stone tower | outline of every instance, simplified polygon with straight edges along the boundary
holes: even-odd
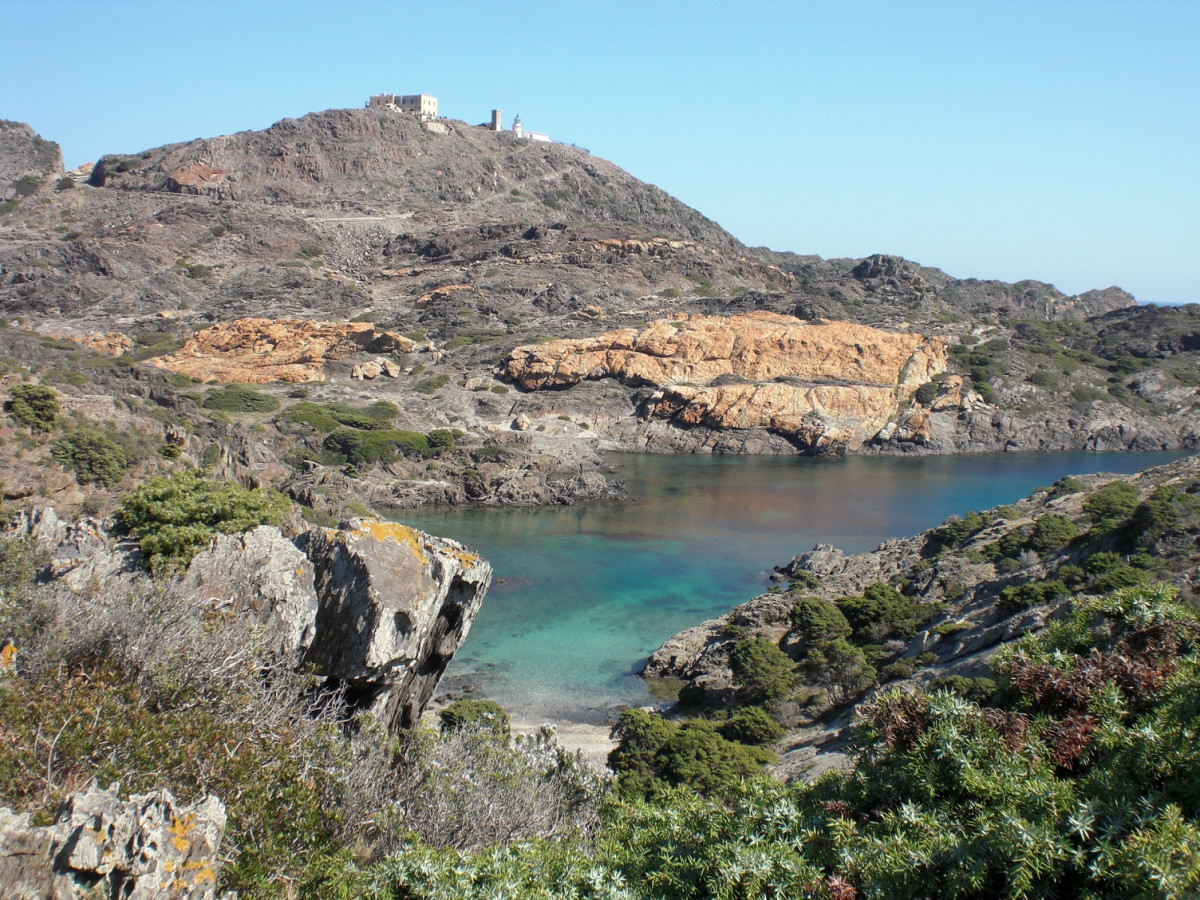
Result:
[[[491,115],[491,131],[498,132],[503,130],[502,124],[501,109],[493,109]]]

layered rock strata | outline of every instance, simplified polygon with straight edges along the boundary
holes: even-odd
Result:
[[[325,323],[301,320],[275,320],[264,318],[246,318],[212,326],[192,336],[178,352],[148,360],[153,365],[206,381],[247,384],[288,383],[324,381],[324,362],[362,353],[410,352],[414,342],[398,334],[380,330],[368,323]]]
[[[633,387],[650,386],[656,389],[642,405],[641,414],[685,428],[704,426],[714,429],[762,429],[782,436],[810,452],[843,452],[861,447],[900,413],[918,387],[946,370],[945,341],[916,334],[892,332],[844,322],[807,321],[768,312],[753,312],[728,317],[680,316],[654,322],[642,331],[622,329],[584,340],[562,340],[515,349],[503,367],[503,374],[526,390],[568,388],[583,381],[611,377]]]

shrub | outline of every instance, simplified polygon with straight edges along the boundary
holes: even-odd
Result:
[[[1086,489],[1084,484],[1079,479],[1072,477],[1066,477],[1055,482],[1048,495],[1052,499],[1076,493],[1080,493]]]
[[[1098,533],[1105,533],[1113,531],[1133,513],[1137,506],[1139,494],[1137,488],[1128,482],[1114,481],[1103,486],[1094,492],[1084,501],[1083,508],[1084,512],[1095,525],[1094,530]]]
[[[449,381],[449,376],[444,374],[439,374],[416,382],[413,386],[413,390],[422,394],[432,394],[444,387]]]
[[[957,548],[964,544],[967,540],[990,524],[990,519],[978,512],[969,511],[960,518],[955,517],[947,520],[942,525],[930,532],[930,542],[932,552],[936,552],[944,547]]]
[[[877,672],[867,661],[864,651],[843,638],[836,638],[811,649],[803,663],[803,669],[808,680],[826,689],[831,700],[838,704],[845,703],[865,691],[875,680]]]
[[[259,489],[249,490],[232,483],[206,479],[191,469],[168,477],[151,478],[122,499],[115,517],[114,533],[132,537],[138,541],[147,567],[154,574],[185,568],[215,533],[236,534],[263,524],[278,524],[291,507],[291,502],[278,492]]]
[[[385,463],[395,461],[400,455],[423,456],[429,451],[429,443],[426,435],[416,432],[397,430],[364,431],[355,429],[342,429],[329,434],[323,441],[324,448],[343,457],[352,465],[362,465],[372,463]]]
[[[58,395],[53,389],[39,385],[27,384],[19,384],[12,389],[10,399],[5,406],[6,411],[20,424],[25,426],[35,433],[51,431],[55,426],[59,409]]]
[[[761,745],[777,740],[785,734],[785,729],[760,707],[749,707],[736,710],[729,718],[720,724],[719,733],[728,740],[749,745]]]
[[[889,681],[909,678],[913,675],[916,669],[914,661],[910,659],[901,659],[880,668],[878,678],[880,682],[885,682]]]
[[[849,637],[853,630],[842,611],[833,602],[817,597],[805,596],[797,599],[794,604],[791,618],[792,630],[803,636],[806,640],[820,642],[837,637]]]
[[[772,707],[787,697],[795,683],[794,667],[790,658],[776,645],[764,640],[752,638],[745,638],[738,641],[731,650],[729,657],[735,685],[739,687],[744,702]]]
[[[1045,553],[1060,549],[1079,534],[1079,530],[1070,519],[1056,515],[1046,515],[1037,520],[1030,536],[1026,542],[1028,548],[1038,553]]]
[[[427,434],[428,448],[432,451],[453,450],[458,439],[464,436],[464,432],[458,429],[434,429]]]
[[[307,401],[292,405],[280,414],[279,418],[283,420],[311,426],[320,433],[330,433],[340,426],[368,430],[384,428],[390,420],[398,411],[393,404],[383,401],[365,409],[358,409],[342,403],[333,403],[321,404]]]
[[[1029,583],[1023,585],[1006,587],[1001,591],[999,605],[1002,612],[1010,615],[1037,606],[1048,604],[1056,599],[1070,595],[1070,591],[1061,581],[1055,580]]]
[[[220,390],[209,390],[202,404],[204,408],[218,411],[243,413],[248,412],[272,412],[279,408],[279,401],[249,386],[243,385],[229,385]]]
[[[105,488],[119,481],[129,461],[120,447],[100,432],[82,429],[64,437],[51,446],[51,457],[68,469],[72,469],[79,484],[97,484]]]
[[[439,721],[443,731],[486,728],[498,734],[505,735],[510,733],[511,720],[505,709],[496,701],[464,699],[453,702],[439,712]]]
[[[932,401],[937,397],[939,386],[935,381],[930,381],[924,383],[918,387],[913,396],[915,402],[923,406],[929,406]]]
[[[892,637],[908,638],[915,633],[920,624],[937,612],[938,608],[935,604],[923,604],[913,598],[906,597],[889,584],[878,582],[867,587],[861,597],[845,597],[838,600],[837,605],[854,630],[854,639],[859,642],[877,643]]]

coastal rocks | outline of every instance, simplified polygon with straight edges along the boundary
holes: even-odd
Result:
[[[197,610],[244,616],[259,626],[267,647],[298,666],[311,665],[314,673],[344,686],[353,706],[369,706],[394,729],[416,724],[448,664],[466,636],[491,581],[491,565],[457,543],[428,535],[396,523],[354,518],[342,528],[305,530],[292,542],[277,527],[265,525],[234,535],[216,534],[171,587],[195,599]],[[50,560],[43,573],[73,591],[137,591],[151,584],[133,541],[111,542],[98,523],[88,519],[74,524],[62,521],[51,507],[18,516],[8,534],[35,538]],[[607,487],[607,481],[597,473],[589,473],[594,491]]]
[[[433,537],[399,524],[354,518],[345,529],[312,530],[298,540],[314,567],[318,604],[315,636],[306,658],[319,672],[345,684],[353,702],[373,707],[391,730],[415,724],[453,656],[465,638],[491,580],[491,566],[455,542]]]
[[[658,387],[642,404],[641,415],[687,429],[700,426],[716,430],[762,429],[782,436],[808,453],[838,453],[856,449],[880,432],[920,386],[946,369],[945,345],[941,339],[887,331],[849,323],[808,322],[770,312],[752,312],[727,317],[681,316],[652,323],[645,330],[623,329],[585,340],[562,340],[513,350],[502,373],[526,390],[569,387],[586,380],[614,378],[631,387]]]
[[[179,804],[167,790],[120,799],[115,789],[101,790],[94,785],[69,797],[51,826],[32,827],[27,816],[0,809],[0,881],[6,896],[74,900],[101,895],[136,900],[173,897],[182,900],[213,900],[220,861],[218,850],[226,828],[226,811],[221,801],[211,795],[189,806]]]
[[[398,334],[379,330],[369,323],[325,323],[301,320],[275,320],[263,318],[246,318],[212,326],[192,336],[179,351],[147,361],[153,365],[206,381],[246,384],[288,383],[324,381],[324,362],[343,358],[360,352],[377,353],[409,352],[414,342]]]

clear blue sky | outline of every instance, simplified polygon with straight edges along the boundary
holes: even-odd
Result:
[[[590,149],[695,207],[749,244],[832,257],[894,252],[962,278],[1041,279],[1071,293],[1116,284],[1148,302],[1200,301],[1200,4],[1199,0],[835,2],[626,2],[372,2],[109,0],[0,0],[0,117],[23,121],[62,145],[67,166],[182,140],[268,126],[284,117],[332,107],[357,107],[375,92],[433,92],[446,116],[482,123],[493,106],[522,116],[526,127]]]

